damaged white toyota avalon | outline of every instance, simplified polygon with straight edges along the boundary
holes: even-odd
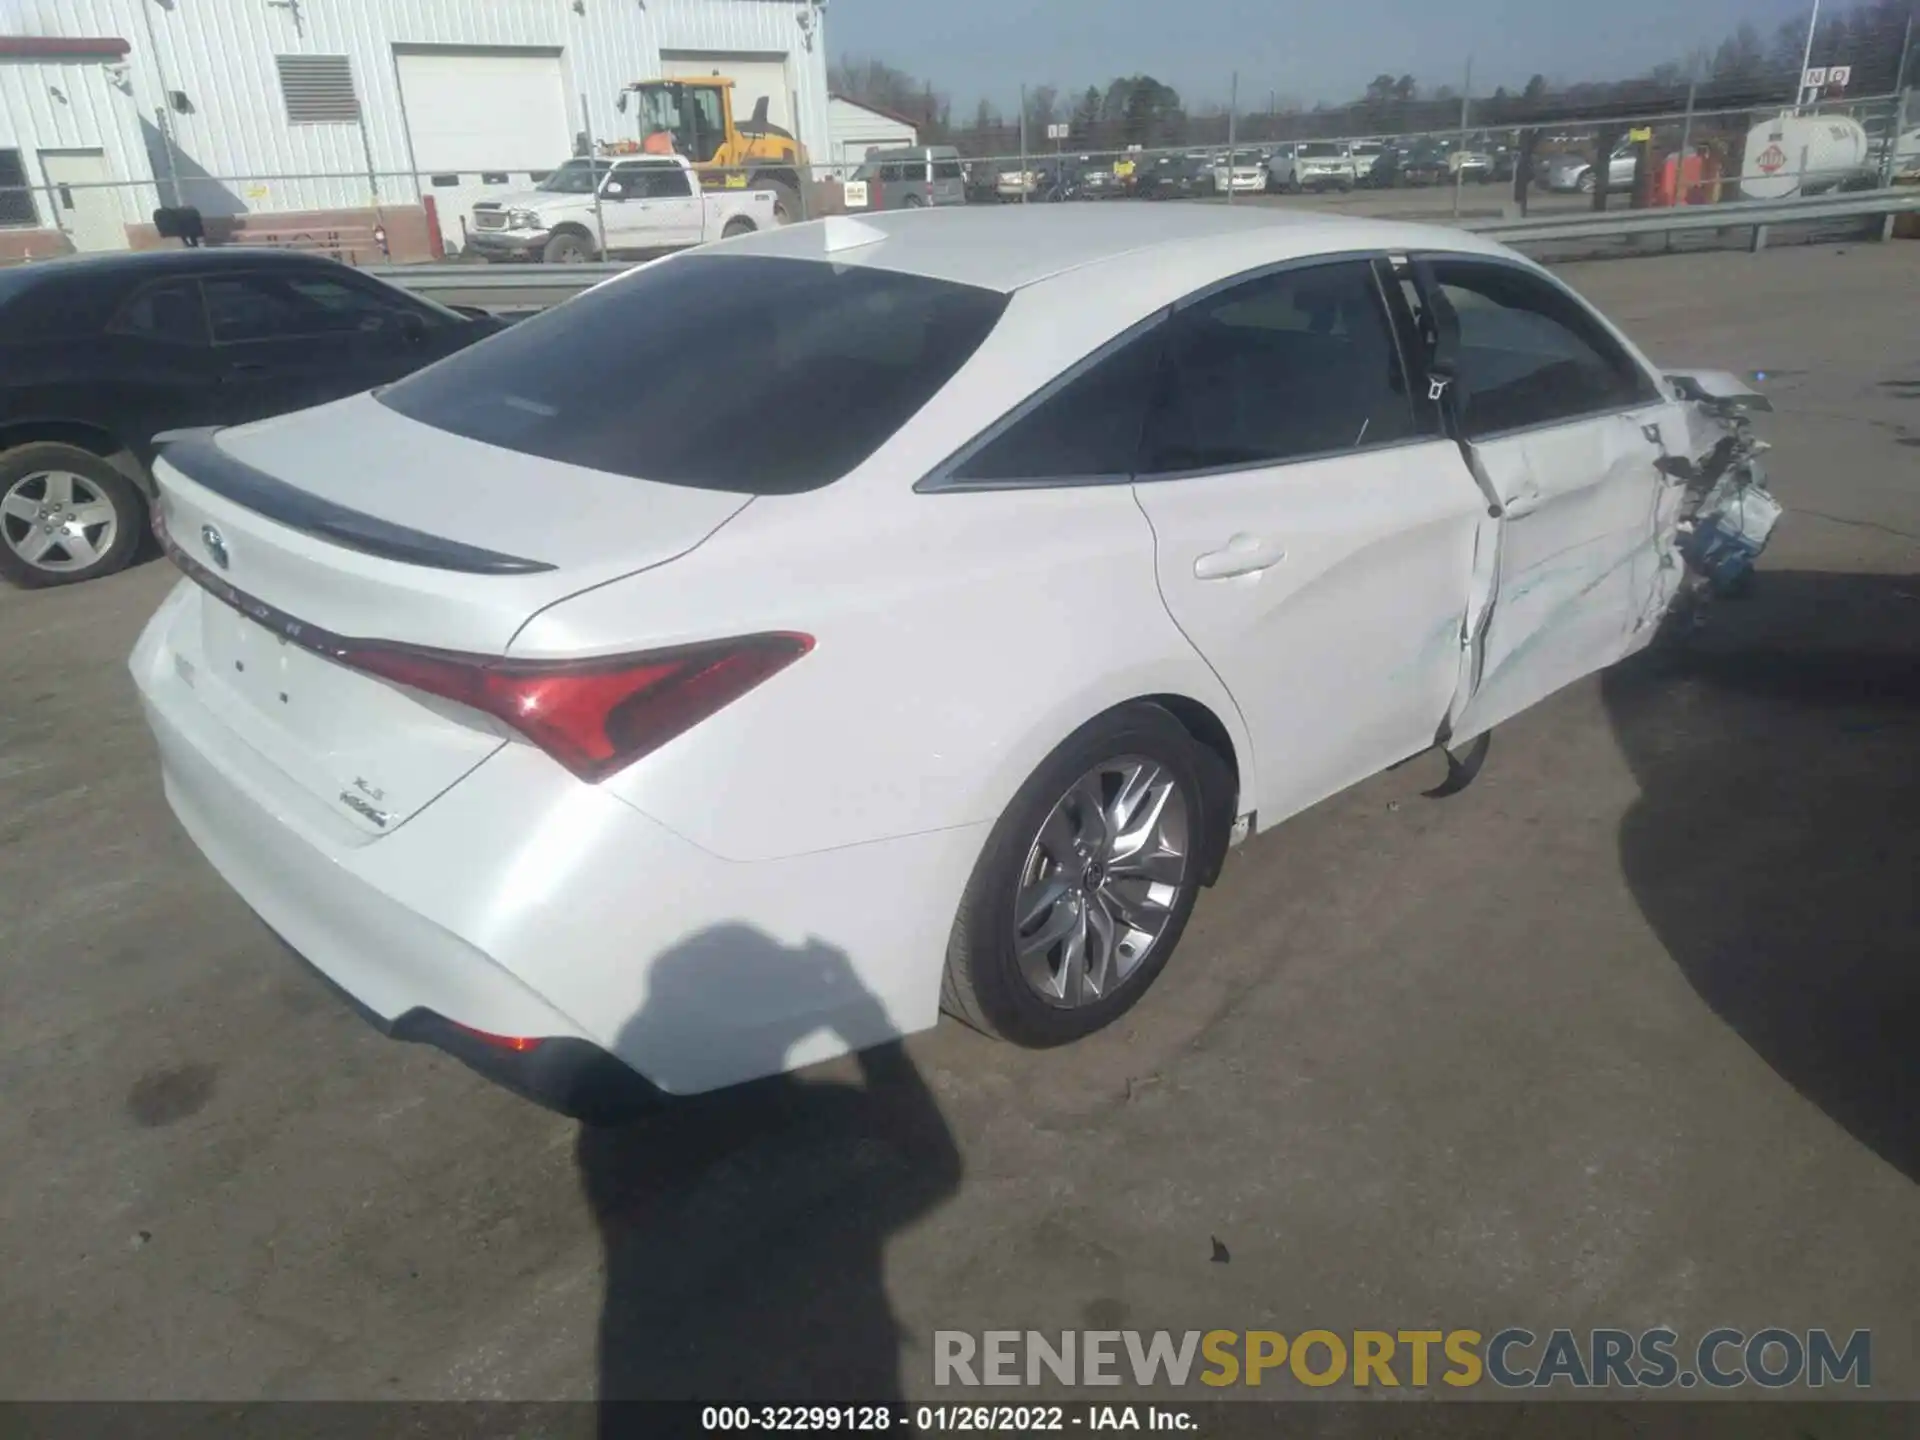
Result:
[[[1765,402],[1726,375],[1667,375],[1547,271],[1491,242],[1445,229],[1217,207],[1051,207],[833,219],[733,241],[641,268],[383,390],[263,423],[169,437],[157,465],[156,530],[185,576],[148,625],[130,662],[159,748],[166,793],[187,834],[266,924],[392,1035],[432,1042],[551,1106],[587,1115],[744,1081],[932,1026],[942,1009],[1021,1045],[1064,1043],[1114,1021],[1161,975],[1230,844],[1420,751],[1443,747],[1463,783],[1491,726],[1645,645],[1681,598],[1707,579],[1737,584],[1775,519],[1743,411]]]

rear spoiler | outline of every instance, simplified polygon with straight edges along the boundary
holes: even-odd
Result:
[[[155,454],[196,484],[284,526],[364,554],[432,569],[483,575],[519,575],[555,570],[551,564],[482,549],[406,527],[330,502],[242,462],[216,444],[217,427],[164,432],[154,438]]]

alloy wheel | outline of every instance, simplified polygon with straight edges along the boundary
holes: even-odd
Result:
[[[1014,909],[1014,947],[1022,977],[1040,999],[1058,1008],[1078,1008],[1115,994],[1158,944],[1178,903],[1190,861],[1190,819],[1187,800],[1172,770],[1152,760],[1133,754],[1105,761],[1082,776],[1052,807],[1029,848],[1017,888]]]
[[[116,509],[102,489],[85,476],[62,470],[33,471],[17,480],[0,500],[0,533],[9,547],[26,563],[42,571],[61,575],[94,566],[113,546],[120,522]]]

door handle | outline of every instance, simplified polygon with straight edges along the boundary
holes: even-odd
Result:
[[[234,362],[225,367],[224,374],[233,377],[245,377],[258,375],[266,373],[268,368],[265,364],[258,362]]]
[[[1505,519],[1515,520],[1526,517],[1538,509],[1544,498],[1539,490],[1529,489],[1502,501],[1502,513]]]
[[[1202,554],[1194,561],[1193,574],[1200,580],[1224,579],[1260,573],[1285,559],[1285,551],[1261,538],[1238,532],[1223,549]]]

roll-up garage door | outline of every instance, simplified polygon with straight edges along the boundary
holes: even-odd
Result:
[[[572,129],[560,54],[474,49],[397,52],[396,61],[408,133],[423,193],[434,197],[444,238],[450,250],[462,244],[463,222],[470,226],[473,203],[528,188],[532,174],[551,170],[572,154]]]

